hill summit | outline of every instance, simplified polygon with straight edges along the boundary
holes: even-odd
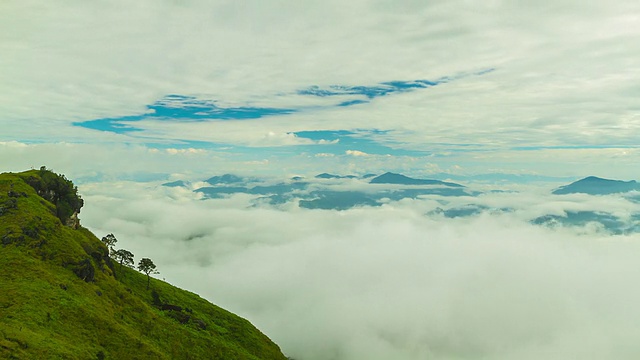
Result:
[[[62,176],[42,168],[21,173],[0,173],[0,293],[0,359],[271,359],[286,360],[278,346],[246,320],[212,304],[197,295],[156,279],[149,277],[111,259],[114,252],[80,224],[76,217],[84,203],[72,182]]]

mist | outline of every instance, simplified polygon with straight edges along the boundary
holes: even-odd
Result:
[[[201,201],[191,192],[179,189],[162,189],[131,183],[88,185],[82,188],[86,204],[81,214],[82,224],[100,236],[113,232],[119,240],[118,246],[132,251],[137,257],[152,257],[166,281],[201,295],[212,302],[248,319],[281,346],[284,353],[298,360],[429,359],[569,359],[639,358],[640,276],[638,235],[610,236],[594,228],[548,228],[531,225],[516,212],[496,214],[487,212],[475,217],[450,219],[427,214],[440,204],[429,199],[389,203],[377,208],[363,208],[344,211],[304,210],[294,206],[284,209],[252,206],[249,196],[239,195],[225,199]],[[549,199],[541,197],[537,205],[529,196],[528,208],[543,208]],[[565,202],[545,206],[553,209],[576,206]],[[607,199],[599,196],[593,206],[605,207]],[[610,198],[611,207],[621,207],[620,199]],[[488,201],[506,203],[506,194]],[[524,198],[513,195],[514,208]],[[588,207],[583,197],[579,206]]]

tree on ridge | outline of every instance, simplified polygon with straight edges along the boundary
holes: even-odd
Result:
[[[119,249],[112,252],[112,257],[120,264],[120,268],[122,271],[122,267],[125,266],[132,268],[134,267],[134,254],[127,250],[123,249]]]
[[[115,253],[114,246],[117,242],[117,240],[115,236],[111,233],[102,238],[101,240],[108,248],[110,251],[112,257]]]
[[[150,279],[150,273],[158,274],[160,272],[156,271],[156,266],[151,259],[147,258],[143,258],[139,261],[138,265],[138,269],[142,272],[144,272],[147,276],[147,289],[149,289]]]

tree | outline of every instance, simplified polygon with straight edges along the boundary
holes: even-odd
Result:
[[[151,259],[147,258],[143,258],[139,261],[138,265],[138,269],[142,272],[144,272],[147,276],[147,289],[149,288],[150,280],[150,273],[157,274],[160,272],[156,271],[156,266]]]
[[[111,233],[102,238],[101,240],[109,249],[111,253],[111,256],[114,256],[115,252],[113,247],[117,242],[117,238],[116,240],[115,236]]]
[[[116,250],[112,253],[112,257],[120,264],[120,268],[122,271],[122,267],[125,266],[132,268],[134,267],[134,254],[124,249],[119,249],[117,250]],[[124,276],[124,271],[123,274]]]

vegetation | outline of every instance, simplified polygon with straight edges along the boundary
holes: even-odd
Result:
[[[61,175],[56,175],[45,169],[16,174],[0,174],[0,293],[0,358],[7,359],[286,359],[277,346],[247,321],[206,301],[195,294],[177,288],[158,279],[150,278],[124,265],[133,264],[119,257],[115,258],[121,265],[118,270],[123,276],[114,277],[115,268],[106,245],[86,229],[79,226],[65,226],[73,213],[79,212],[82,202],[76,188]]]
[[[138,270],[139,270],[147,275],[147,290],[149,287],[150,277],[150,273],[158,274],[159,272],[156,271],[156,266],[152,261],[151,259],[147,258],[142,258],[139,263],[138,266]]]
[[[112,257],[120,264],[121,268],[123,265],[132,268],[134,263],[134,257],[133,253],[132,253],[127,250],[124,249],[114,250]]]
[[[110,251],[113,251],[114,246],[117,242],[117,240],[115,236],[111,233],[102,238],[101,240]]]
[[[84,203],[77,190],[77,187],[63,175],[57,174],[43,166],[39,171],[34,170],[25,172],[20,174],[23,179],[36,191],[38,195],[44,198],[55,206],[55,214],[60,219],[63,224],[68,224],[73,217],[79,213]]]

